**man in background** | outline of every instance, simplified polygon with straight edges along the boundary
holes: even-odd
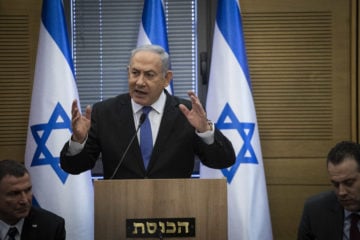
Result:
[[[0,239],[7,240],[63,240],[66,238],[65,225],[64,219],[46,210],[32,206],[32,186],[29,173],[24,165],[14,160],[2,160],[0,163]]]
[[[360,240],[359,228],[360,196],[360,145],[356,143],[348,141],[344,141],[335,145],[328,154],[327,159],[327,168],[330,179],[335,191],[324,192],[309,198],[305,203],[303,213],[298,230],[298,240]]]

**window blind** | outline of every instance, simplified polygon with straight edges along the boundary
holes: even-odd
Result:
[[[143,0],[134,0],[130,1],[124,0],[72,0],[72,37],[74,66],[81,105],[83,109],[88,105],[128,91],[128,85],[126,69],[131,50],[136,47],[138,33],[143,7]],[[187,98],[187,90],[197,91],[197,65],[196,4],[195,0],[184,1],[170,0],[164,0],[167,21],[169,50],[171,58],[171,64],[174,75],[173,81],[174,95]]]

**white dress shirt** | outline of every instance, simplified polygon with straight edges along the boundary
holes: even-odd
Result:
[[[350,233],[351,221],[351,217],[350,215],[354,212],[347,211],[349,210],[344,209],[344,221],[343,236],[343,240],[349,240],[350,238]],[[360,230],[360,220],[357,225],[357,226]],[[359,214],[360,215],[359,211],[357,214]]]
[[[14,225],[9,225],[4,222],[1,219],[0,222],[0,239],[3,240],[7,240],[10,238],[7,236],[8,230],[12,227],[16,227],[18,231],[18,233],[15,237],[15,240],[20,240],[20,234],[21,234],[24,222],[24,219],[22,219],[19,221]]]

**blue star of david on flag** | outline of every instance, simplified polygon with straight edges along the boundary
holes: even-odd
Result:
[[[37,145],[31,164],[33,166],[50,165],[57,175],[63,184],[65,183],[68,176],[69,175],[60,168],[59,160],[59,156],[53,156],[46,144],[52,131],[63,129],[68,130],[71,134],[71,121],[61,104],[57,103],[52,114],[49,119],[48,123],[39,124],[33,125],[30,128],[35,141]]]
[[[239,134],[243,140],[243,144],[237,154],[235,164],[229,168],[221,170],[223,174],[227,179],[228,183],[231,183],[232,180],[241,163],[246,164],[259,164],[254,150],[251,144],[252,139],[255,127],[255,123],[251,122],[240,122],[233,111],[228,103],[226,103],[223,110],[220,115],[218,120],[216,124],[216,127],[221,130],[221,129],[228,130],[235,129]]]

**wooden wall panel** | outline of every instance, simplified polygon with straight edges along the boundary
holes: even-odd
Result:
[[[355,73],[351,71],[352,50],[351,45],[351,19],[355,17],[351,13],[351,7],[356,1],[319,0],[315,1],[309,0],[240,0],[250,73],[252,80],[254,98],[257,112],[268,190],[271,215],[274,235],[274,239],[295,239],[303,204],[306,198],[321,191],[331,188],[327,174],[325,160],[328,151],[337,141],[352,139],[356,130],[351,123],[356,122],[353,105],[354,93],[352,79]]]
[[[268,185],[272,185],[291,184],[295,186],[302,185],[306,185],[319,184],[326,185],[330,184],[330,180],[328,178],[328,174],[326,168],[326,164],[324,158],[302,158],[297,158],[285,159],[266,159],[265,164],[265,168],[267,183]]]
[[[20,161],[24,161],[24,153],[31,95],[33,74],[35,63],[40,16],[41,1],[33,0],[24,1],[20,0],[1,0],[0,3],[0,158],[12,158]]]
[[[350,28],[349,24],[350,0],[345,4],[338,1],[300,1],[279,1],[264,1],[261,5],[259,1],[241,1],[244,29],[251,77],[262,143],[265,147],[264,156],[275,157],[319,156],[324,156],[329,147],[338,140],[351,138],[351,87],[349,66],[350,62]]]

